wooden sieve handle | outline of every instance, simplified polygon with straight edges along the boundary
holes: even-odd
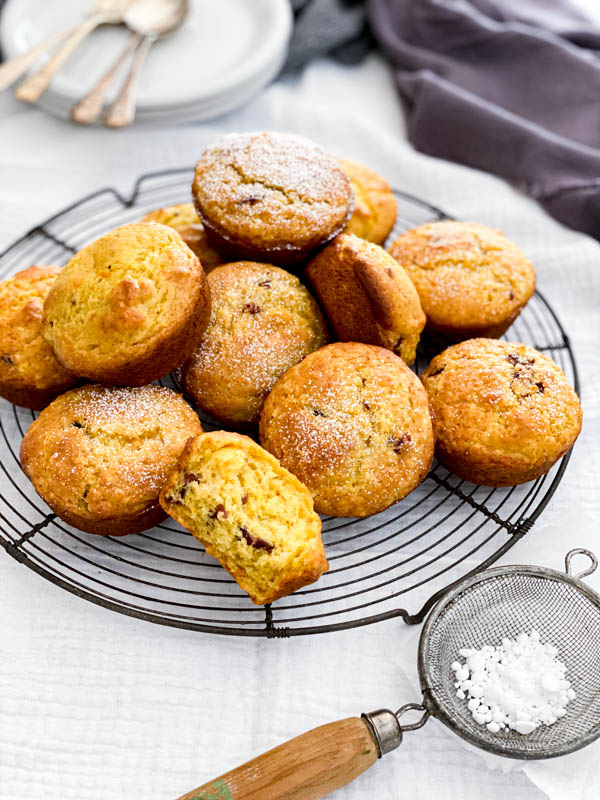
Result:
[[[361,718],[353,717],[318,727],[287,742],[265,753],[182,796],[177,800],[317,800],[349,783],[374,764],[378,757],[378,747],[366,723]]]

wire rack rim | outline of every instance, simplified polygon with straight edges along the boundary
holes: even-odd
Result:
[[[569,452],[561,461],[549,486],[528,517],[527,512],[536,501],[546,478],[538,479],[508,519],[520,512],[510,530],[504,521],[507,538],[498,549],[457,580],[433,594],[414,615],[403,608],[393,608],[380,613],[340,622],[306,626],[275,625],[273,611],[285,611],[285,607],[275,608],[265,607],[265,617],[259,621],[243,620],[247,627],[234,623],[219,624],[178,616],[141,609],[121,600],[114,600],[101,594],[96,595],[76,583],[71,583],[36,561],[34,555],[19,547],[29,538],[28,533],[21,534],[4,515],[0,515],[4,524],[0,525],[0,545],[14,558],[54,584],[92,603],[128,616],[163,625],[213,634],[276,638],[347,630],[401,617],[406,623],[421,623],[428,612],[449,589],[490,567],[510,549],[532,526],[547,505],[564,473],[571,454]],[[86,203],[105,195],[117,202],[122,209],[133,208],[142,193],[145,184],[155,182],[159,179],[190,175],[192,169],[187,166],[155,171],[139,176],[128,195],[110,186],[96,190],[72,203],[29,230],[0,253],[1,260],[38,233],[67,251],[74,251],[72,246],[48,229],[53,223]],[[575,389],[579,394],[579,375],[569,339],[556,313],[544,296],[537,289],[535,294],[562,337],[561,343],[540,346],[546,350],[563,349],[567,352]],[[437,207],[405,191],[393,189],[397,196],[440,220],[453,218]],[[172,180],[153,187],[145,193],[152,195],[176,188]],[[10,480],[23,498],[45,518],[45,512],[37,508],[7,472]],[[542,313],[535,317],[537,326],[547,335],[546,322]],[[482,547],[498,533],[499,528],[475,549]],[[31,528],[34,533],[45,526],[44,520]],[[16,540],[4,529],[7,524],[17,535]],[[494,521],[484,500],[483,511]],[[448,490],[460,497],[454,486],[444,486]],[[316,619],[320,616],[335,616],[336,612],[332,614],[314,615],[308,619]],[[28,521],[17,510],[13,509],[24,521]],[[356,608],[365,608],[373,603],[366,603]],[[462,562],[462,556],[450,569]],[[15,418],[20,430],[20,424],[15,412]]]

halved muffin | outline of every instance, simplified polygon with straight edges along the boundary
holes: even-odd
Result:
[[[328,568],[321,538],[321,522],[314,510],[310,492],[270,454],[249,438],[239,434],[220,431],[201,435],[190,441],[161,493],[160,500],[164,509],[204,544],[208,553],[219,560],[255,604],[270,603],[318,579]]]

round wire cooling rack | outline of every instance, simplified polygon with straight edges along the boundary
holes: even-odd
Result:
[[[528,532],[549,501],[564,473],[568,455],[542,478],[521,486],[497,489],[465,483],[436,462],[424,482],[404,500],[381,513],[364,520],[324,517],[322,533],[331,569],[316,583],[267,607],[254,606],[229,575],[211,558],[194,538],[171,520],[149,531],[125,537],[103,537],[83,533],[61,521],[37,495],[19,465],[19,448],[24,432],[37,414],[0,399],[0,543],[9,555],[62,588],[106,608],[155,623],[218,634],[281,637],[346,629],[400,616],[408,624],[420,623],[437,598],[450,584],[490,566]],[[189,196],[190,169],[184,168],[142,175],[128,198],[111,188],[96,191],[35,227],[0,255],[0,280],[33,263],[63,263],[84,245],[117,226],[138,219],[156,207],[185,202]],[[560,366],[578,391],[577,371],[569,340],[552,308],[538,291],[508,333],[508,340],[523,341],[549,354]],[[398,190],[398,219],[393,235],[425,222],[448,217],[443,211]],[[423,342],[416,365],[419,373],[444,343]],[[203,416],[205,430],[222,427]],[[178,388],[171,376],[161,382]]]

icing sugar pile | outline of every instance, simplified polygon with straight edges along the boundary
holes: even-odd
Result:
[[[521,734],[529,734],[541,725],[550,725],[566,714],[566,705],[577,696],[569,681],[565,679],[566,667],[557,657],[558,649],[550,643],[542,644],[538,631],[532,630],[530,634],[522,632],[515,639],[503,638],[500,646],[485,645],[480,649],[462,648],[458,655],[465,659],[465,663],[453,662],[451,667],[455,674],[456,695],[460,699],[468,699],[468,708],[476,722],[494,733],[509,728]]]

